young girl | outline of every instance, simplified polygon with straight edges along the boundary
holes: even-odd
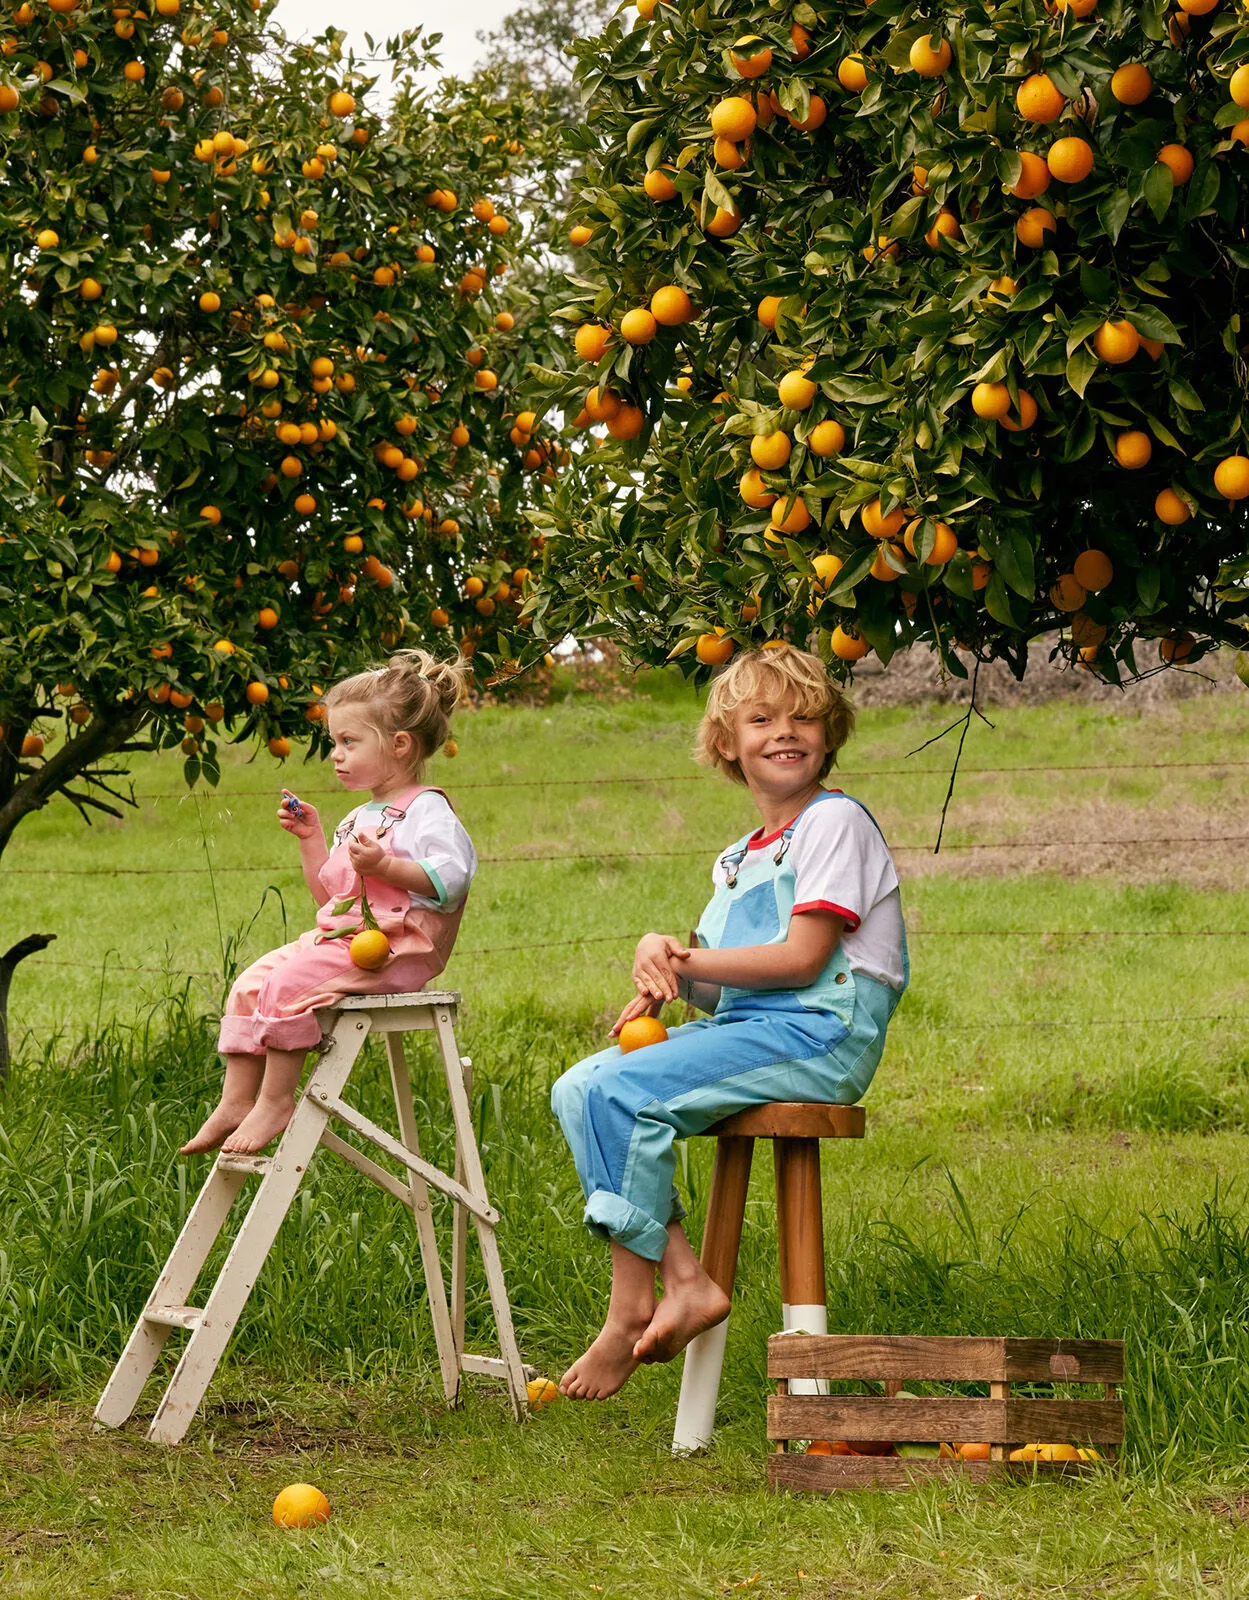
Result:
[[[861,804],[822,783],[853,727],[853,714],[816,657],[788,646],[742,654],[714,681],[698,734],[695,757],[750,788],[761,826],[726,849],[713,868],[714,895],[700,921],[694,949],[671,935],[647,934],[638,944],[632,973],[637,991],[611,1032],[680,996],[710,1015],[674,1029],[665,1041],[624,1053],[614,1046],[576,1065],[555,1082],[551,1104],[569,1143],[586,1198],[585,1222],[612,1243],[613,1277],[607,1320],[598,1337],[560,1381],[561,1392],[576,1398],[604,1398],[620,1388],[640,1362],[669,1360],[697,1334],[728,1316],[729,1299],[703,1270],[681,1227],[682,1207],[673,1184],[673,1139],[695,1134],[744,1107],[775,1101],[855,1102],[866,1091],[881,1055],[888,1021],[910,977],[897,876],[884,837]],[[665,1291],[656,1304],[656,1265]]]
[[[368,791],[373,796],[342,819],[329,852],[316,809],[284,791],[277,819],[299,842],[304,878],[318,908],[316,929],[262,957],[241,974],[231,990],[218,1040],[227,1065],[220,1103],[180,1153],[213,1149],[252,1154],[287,1127],[307,1051],[322,1040],[315,1009],[332,1005],[344,995],[417,991],[444,969],[454,943],[477,861],[472,844],[442,791],[419,782],[427,758],[447,737],[450,718],[464,691],[463,663],[440,662],[420,649],[393,654],[386,666],[346,678],[325,695],[335,774],[346,789]],[[389,941],[390,952],[377,970],[365,970],[351,961],[349,936],[363,927],[362,885],[372,917]]]

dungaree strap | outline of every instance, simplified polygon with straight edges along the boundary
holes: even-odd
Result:
[[[774,865],[781,865],[788,851],[795,829],[810,808],[823,800],[838,797],[851,799],[839,790],[821,790],[783,830],[773,860]],[[726,883],[729,888],[735,887],[738,870],[749,852],[752,834],[724,853],[719,862],[725,869]]]

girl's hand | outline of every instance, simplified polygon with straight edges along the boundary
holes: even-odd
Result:
[[[384,877],[385,873],[380,869],[390,858],[388,854],[373,837],[353,837],[348,844],[349,858],[354,869],[362,876]]]
[[[290,808],[290,802],[295,797],[289,797],[284,793],[280,801],[277,817],[282,827],[289,833],[302,840],[323,837],[318,813],[315,807],[305,801],[298,801],[299,812],[297,816]]]
[[[626,1023],[642,1016],[657,1016],[662,1008],[662,1002],[639,994],[627,1004],[610,1031],[610,1037],[616,1038]]]
[[[673,936],[650,933],[643,936],[637,946],[631,975],[640,996],[667,1002],[677,998],[677,977],[671,965],[671,959],[689,954],[685,946]]]

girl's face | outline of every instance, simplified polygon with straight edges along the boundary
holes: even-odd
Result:
[[[407,731],[393,735],[387,740],[349,708],[329,713],[329,730],[333,743],[331,758],[336,775],[345,788],[350,790],[379,789],[409,777],[414,744]]]
[[[822,718],[797,716],[789,705],[747,699],[734,708],[729,725],[729,737],[718,745],[726,759],[736,759],[753,794],[781,799],[818,785],[820,769],[828,751]]]

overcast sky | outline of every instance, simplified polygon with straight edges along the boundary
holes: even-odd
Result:
[[[365,55],[364,33],[370,33],[379,49],[385,37],[422,24],[428,32],[442,31],[443,37],[439,50],[446,74],[465,77],[484,51],[476,37],[477,31],[491,32],[511,10],[517,9],[520,0],[442,0],[435,4],[428,0],[281,0],[276,9],[276,19],[288,35],[294,38],[313,37],[329,27],[344,28],[358,52]]]

